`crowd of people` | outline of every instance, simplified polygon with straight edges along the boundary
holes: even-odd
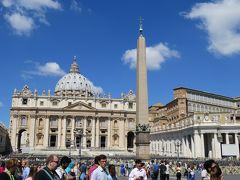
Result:
[[[160,161],[156,160],[152,160],[149,162],[144,162],[139,159],[135,160],[134,164],[129,161],[123,161],[119,164],[111,160],[107,161],[107,157],[104,154],[94,157],[94,161],[77,161],[66,156],[60,157],[57,155],[51,155],[47,157],[45,165],[33,163],[30,164],[28,159],[22,159],[21,161],[17,159],[9,159],[9,160],[0,162],[0,180],[117,180],[119,176],[123,176],[128,177],[129,180],[147,180],[149,177],[153,180],[169,180],[170,175],[175,175],[176,180],[180,180],[184,176],[188,180],[196,180],[196,172],[200,172],[202,180],[222,180],[223,178],[222,172],[220,167],[216,161],[211,159],[199,164],[176,162],[170,162],[163,160]]]

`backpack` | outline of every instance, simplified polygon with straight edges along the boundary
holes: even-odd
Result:
[[[166,174],[166,166],[162,164],[160,166],[160,173],[161,175]]]
[[[158,164],[154,164],[153,167],[153,173],[154,175],[158,175],[159,173],[159,165]]]

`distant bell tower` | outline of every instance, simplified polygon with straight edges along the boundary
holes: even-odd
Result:
[[[136,77],[137,81],[137,97],[136,102],[137,106],[136,115],[136,157],[143,160],[149,160],[150,158],[150,131],[148,115],[148,93],[147,76],[146,55],[146,46],[145,39],[143,36],[143,28],[142,19],[140,16],[140,26],[139,30],[140,34],[137,43],[137,65],[136,69],[137,73]]]

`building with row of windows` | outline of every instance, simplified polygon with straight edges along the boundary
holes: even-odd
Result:
[[[228,156],[239,158],[240,126],[240,98],[233,98],[220,95],[197,90],[182,87],[174,89],[174,99],[166,105],[158,104],[154,105],[149,108],[150,117],[149,118],[151,125],[151,154],[156,155],[165,156],[193,158],[219,158],[230,157]]]
[[[121,94],[121,98],[112,98],[110,94],[106,95],[98,91],[97,89],[87,78],[80,74],[75,57],[71,67],[70,72],[62,77],[57,83],[53,96],[50,90],[44,91],[40,94],[36,90],[32,91],[26,85],[21,91],[15,90],[12,97],[12,105],[10,115],[10,134],[13,151],[36,154],[47,154],[51,153],[68,154],[79,154],[88,156],[99,153],[103,150],[112,154],[130,154],[135,151],[135,138],[136,114],[136,97],[132,90],[125,94]]]
[[[3,125],[5,124],[0,123],[0,155],[5,155],[11,152],[11,146],[9,137],[8,133],[8,129]]]

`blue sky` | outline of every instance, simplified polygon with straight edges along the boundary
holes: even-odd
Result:
[[[9,122],[9,110],[11,106],[11,97],[15,88],[21,90],[26,83],[32,91],[36,89],[40,92],[50,89],[52,93],[58,80],[69,71],[73,56],[77,56],[80,72],[97,86],[102,88],[105,93],[110,92],[114,98],[118,98],[122,92],[126,93],[131,89],[135,91],[136,86],[135,79],[135,61],[136,43],[139,33],[139,16],[143,17],[144,34],[147,44],[148,83],[149,93],[149,105],[159,102],[165,104],[172,100],[173,88],[181,86],[210,92],[232,97],[240,96],[239,72],[240,62],[240,0],[221,0],[215,1],[193,0],[189,1],[183,0],[153,0],[149,1],[139,0],[123,0],[119,1],[107,0],[100,1],[96,0],[71,0],[65,1],[43,0],[0,0],[0,69],[1,86],[0,93],[0,120],[8,126]]]

